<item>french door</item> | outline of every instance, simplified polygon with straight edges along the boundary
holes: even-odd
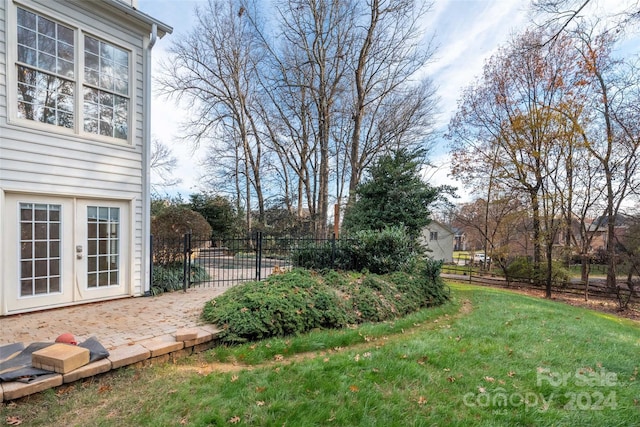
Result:
[[[75,253],[78,281],[83,285],[78,287],[79,296],[81,300],[91,300],[128,294],[129,250],[129,214],[128,203],[122,202],[91,200],[82,200],[77,202],[76,213],[78,224],[76,236]]]
[[[130,235],[129,202],[124,202],[10,194],[6,196],[5,203],[7,215],[3,232],[6,257],[6,267],[3,273],[5,306],[8,313],[60,306],[78,302],[98,300],[121,295],[127,295],[129,291],[128,276],[130,269]]]

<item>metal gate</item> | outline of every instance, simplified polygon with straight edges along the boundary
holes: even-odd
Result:
[[[253,237],[216,239],[196,237],[190,234],[184,234],[182,242],[152,242],[154,259],[175,266],[182,262],[182,286],[183,290],[196,286],[228,286],[242,282],[266,279],[271,274],[288,270],[295,265],[300,265],[300,248],[327,253],[329,258],[333,259],[337,242],[335,238],[328,239],[294,238],[265,236],[262,232],[257,232]],[[153,265],[151,271],[153,280]]]

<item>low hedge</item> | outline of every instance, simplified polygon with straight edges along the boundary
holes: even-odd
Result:
[[[239,343],[273,337],[303,333],[316,328],[341,328],[351,324],[392,319],[428,306],[438,305],[447,300],[447,294],[441,280],[430,275],[433,266],[423,268],[414,273],[397,272],[386,275],[378,275],[371,273],[341,273],[333,271],[319,273],[308,270],[298,269],[282,274],[273,275],[261,282],[249,282],[235,286],[219,297],[207,302],[201,315],[205,321],[217,325],[221,330],[219,337],[224,343]]]
[[[380,231],[363,230],[334,242],[328,241],[320,244],[312,241],[295,249],[292,255],[294,265],[302,268],[319,270],[330,269],[360,271],[364,270],[379,274],[385,274],[413,267],[420,257],[415,243],[403,227],[388,227]]]

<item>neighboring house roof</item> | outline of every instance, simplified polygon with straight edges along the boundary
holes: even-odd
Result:
[[[601,216],[592,221],[589,227],[589,231],[603,231],[608,226],[609,222],[608,216]],[[632,221],[632,217],[624,214],[619,213],[614,216],[614,222],[616,227],[624,227],[628,225]]]
[[[428,228],[433,224],[439,227],[452,234],[456,234],[453,228],[450,227],[436,220],[431,220],[431,222],[425,227]]]
[[[451,227],[451,229],[456,236],[459,236],[465,234],[465,230],[459,227]]]

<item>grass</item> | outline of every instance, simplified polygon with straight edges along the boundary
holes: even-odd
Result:
[[[143,425],[155,426],[184,425],[203,426],[232,425],[439,426],[640,426],[640,358],[640,327],[637,323],[596,312],[500,290],[452,283],[452,302],[437,308],[423,310],[400,320],[335,331],[319,331],[285,339],[274,339],[202,353],[173,364],[165,364],[139,369],[127,368],[108,375],[49,391],[0,406],[0,420],[14,417],[27,425],[71,425],[94,426]]]

